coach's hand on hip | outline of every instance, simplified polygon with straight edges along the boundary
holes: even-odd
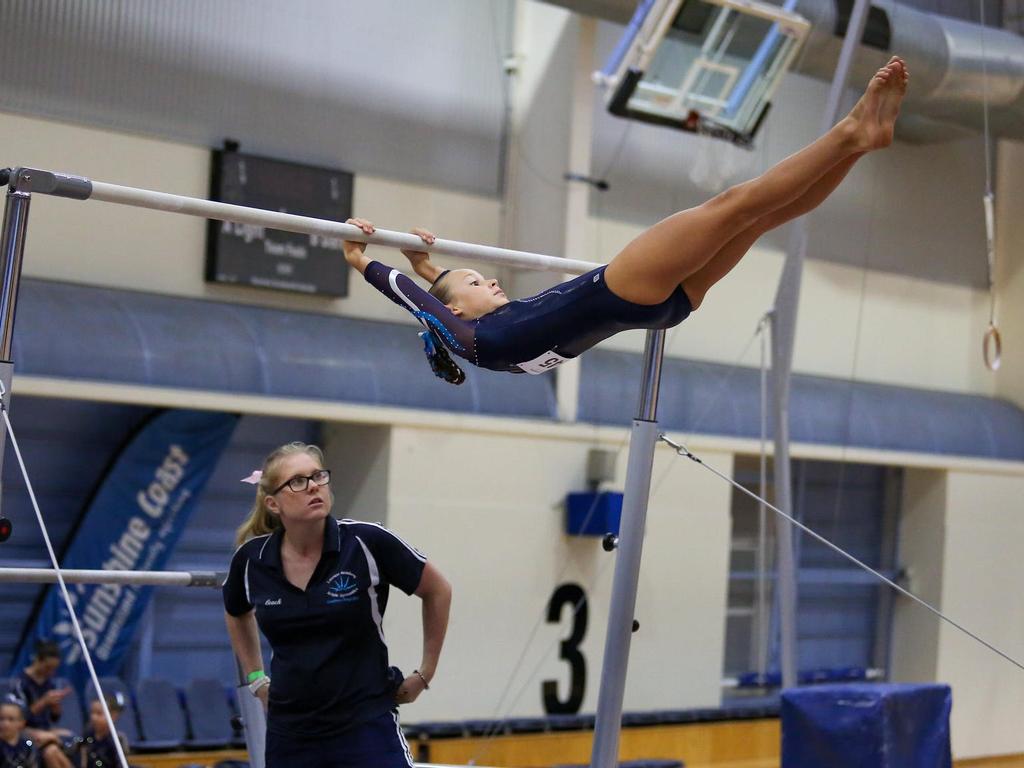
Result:
[[[405,678],[396,693],[395,700],[397,704],[405,704],[414,702],[425,689],[426,687],[424,679],[415,673]]]

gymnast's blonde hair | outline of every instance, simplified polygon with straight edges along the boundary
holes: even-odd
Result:
[[[324,456],[322,450],[316,445],[299,442],[291,442],[278,447],[265,458],[262,468],[262,475],[257,485],[255,499],[249,515],[236,532],[236,545],[240,545],[249,539],[271,533],[281,527],[280,518],[267,508],[266,501],[270,491],[278,486],[280,482],[275,470],[280,461],[288,456],[300,453],[306,453],[317,461],[322,468],[324,464]]]

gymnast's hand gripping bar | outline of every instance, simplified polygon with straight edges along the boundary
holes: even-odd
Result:
[[[378,229],[368,237],[356,226],[338,222],[111,184],[51,171],[27,168],[14,168],[0,172],[0,183],[8,173],[12,184],[25,191],[83,200],[94,200],[294,232],[317,235],[486,262],[524,269],[581,275],[602,265],[596,263],[437,238],[433,245],[426,245],[417,235]]]

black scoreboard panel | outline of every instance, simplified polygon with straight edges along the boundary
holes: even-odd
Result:
[[[211,220],[208,225],[206,271],[206,281],[337,297],[347,296],[349,270],[344,259],[341,239],[279,231],[255,225],[229,223]],[[230,151],[214,151],[210,199],[232,204],[343,222],[352,215],[353,175],[349,172],[314,167]]]

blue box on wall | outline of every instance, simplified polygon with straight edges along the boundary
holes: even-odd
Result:
[[[603,536],[607,533],[619,534],[623,500],[623,494],[619,492],[609,492],[581,492],[568,494],[566,501],[566,534],[578,536]]]

